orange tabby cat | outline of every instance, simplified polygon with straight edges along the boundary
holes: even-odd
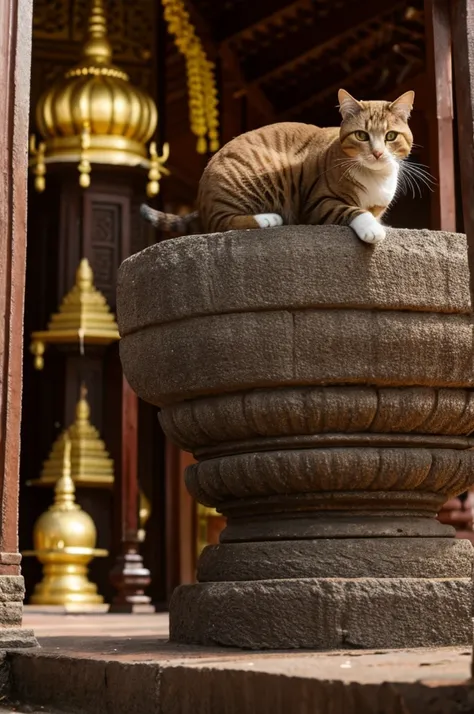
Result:
[[[413,138],[408,123],[414,100],[414,91],[406,92],[394,101],[358,101],[342,88],[338,95],[342,122],[340,128],[322,128],[300,123],[277,123],[240,135],[221,148],[208,164],[200,181],[198,197],[198,212],[181,217],[159,212],[144,205],[141,213],[159,229],[183,232],[212,232],[269,227],[284,224],[334,224],[349,225],[361,240],[374,244],[384,239],[385,231],[379,220],[395,197],[399,183],[401,162],[410,154]]]

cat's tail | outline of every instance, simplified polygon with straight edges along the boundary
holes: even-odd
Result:
[[[143,203],[140,208],[140,213],[142,217],[153,225],[158,230],[165,232],[177,232],[183,235],[187,235],[200,232],[200,224],[197,211],[182,216],[163,212],[154,209]]]

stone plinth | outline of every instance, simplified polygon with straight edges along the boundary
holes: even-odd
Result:
[[[454,538],[454,529],[437,522],[436,515],[442,504],[474,483],[474,443],[473,342],[465,236],[424,231],[390,231],[387,241],[375,249],[358,241],[349,229],[334,227],[285,227],[184,238],[158,244],[128,259],[121,267],[117,291],[122,363],[128,380],[139,396],[161,408],[160,419],[167,436],[199,460],[186,473],[187,488],[200,503],[217,508],[229,519],[219,545],[206,548],[199,561],[197,584],[178,588],[169,607],[172,641],[256,648],[380,648],[471,643],[471,543]]]

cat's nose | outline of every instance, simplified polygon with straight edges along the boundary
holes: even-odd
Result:
[[[372,152],[374,157],[378,160],[383,154],[383,151],[373,150]]]

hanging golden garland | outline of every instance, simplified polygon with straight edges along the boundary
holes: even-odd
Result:
[[[175,37],[175,44],[186,60],[189,107],[191,130],[197,137],[197,152],[203,154],[209,149],[212,153],[219,149],[219,121],[217,92],[214,73],[214,64],[207,59],[202,43],[189,19],[189,15],[185,8],[183,0],[162,0],[164,11],[164,17],[167,23],[169,32]]]

